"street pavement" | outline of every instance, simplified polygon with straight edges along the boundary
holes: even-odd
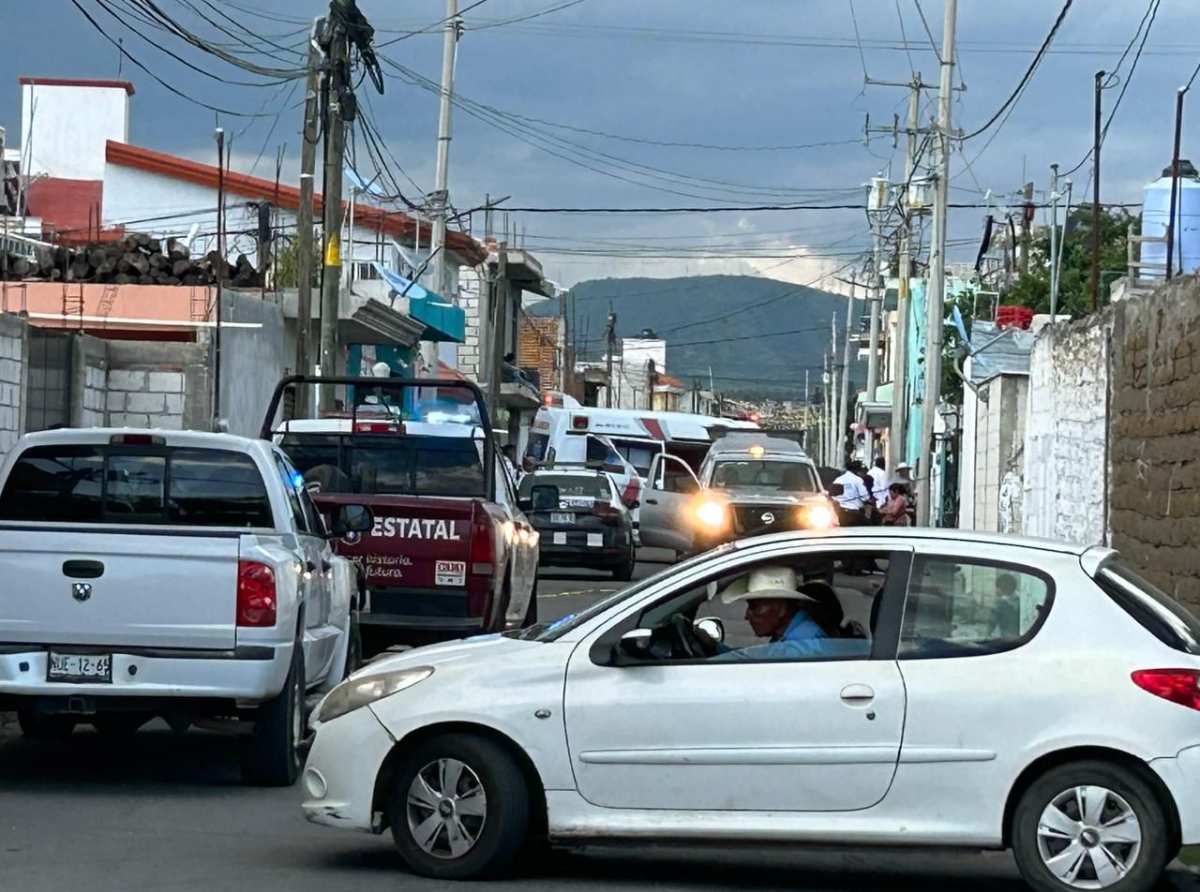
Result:
[[[427,892],[463,889],[465,885],[419,879],[407,873],[387,836],[377,837],[312,827],[300,815],[301,788],[268,791],[240,786],[235,745],[229,739],[198,732],[177,736],[153,726],[128,742],[113,746],[83,728],[66,742],[33,744],[0,729],[0,889],[29,892],[125,892],[141,888],[165,892]],[[497,892],[536,890],[619,892],[634,888],[689,892],[734,888],[754,892],[963,892],[1019,892],[1024,888],[1008,855],[784,848],[741,850],[658,846],[634,849],[593,849],[556,855],[510,880],[487,885]],[[542,620],[570,614],[618,588],[618,584],[596,574],[549,571],[540,582]],[[1162,889],[1200,891],[1197,877],[1181,869],[1172,872]],[[638,578],[662,568],[644,563],[638,569]]]

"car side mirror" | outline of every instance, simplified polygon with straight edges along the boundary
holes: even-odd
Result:
[[[533,502],[532,498],[518,498],[517,503],[517,507],[523,512],[528,512],[533,510]]]
[[[536,485],[532,487],[530,502],[532,511],[549,511],[558,510],[560,503],[560,494],[558,486],[548,485]]]
[[[638,660],[643,660],[650,656],[653,643],[653,633],[651,629],[632,629],[623,635],[619,641],[618,648],[622,655]]]
[[[330,538],[342,538],[348,535],[366,533],[374,527],[374,517],[372,511],[365,505],[345,504],[336,506],[333,512],[330,533]]]
[[[704,617],[695,622],[695,628],[706,635],[713,640],[719,643],[723,643],[725,638],[725,626],[721,619],[714,617]]]

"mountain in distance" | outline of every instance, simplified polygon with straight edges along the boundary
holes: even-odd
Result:
[[[567,293],[566,310],[580,359],[603,359],[606,318],[610,303],[617,316],[615,328],[619,346],[621,337],[638,337],[645,328],[667,341],[667,373],[690,387],[697,377],[708,390],[710,367],[719,393],[747,399],[803,399],[806,370],[814,393],[820,388],[823,358],[830,345],[832,316],[837,313],[839,338],[844,337],[846,299],[830,292],[761,277],[720,275],[665,279],[637,278],[593,280],[579,283]],[[525,307],[531,315],[550,316],[559,313],[558,302],[547,300]],[[867,312],[864,303],[857,304],[856,318]]]

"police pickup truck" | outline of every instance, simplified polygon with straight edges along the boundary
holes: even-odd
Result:
[[[151,430],[85,429],[42,432],[22,437],[0,469],[0,710],[17,712],[21,731],[29,738],[64,737],[86,722],[103,734],[131,734],[154,717],[166,718],[177,731],[195,725],[240,736],[242,779],[260,785],[291,785],[299,774],[308,697],[332,690],[354,667],[354,621],[350,610],[358,580],[352,564],[334,556],[328,540],[368,531],[374,522],[367,507],[345,502],[332,514],[329,533],[285,454],[269,443],[216,433]]]

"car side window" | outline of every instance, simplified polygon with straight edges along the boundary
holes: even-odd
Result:
[[[919,556],[915,561],[909,584],[899,648],[900,659],[946,658],[995,654],[1018,647],[1032,638],[1043,623],[1053,599],[1053,583],[1047,575],[1032,568],[953,557]]]
[[[300,489],[304,486],[302,476],[279,455],[275,454],[275,461],[293,516],[297,531],[302,534],[313,532],[309,525],[300,496]]]

